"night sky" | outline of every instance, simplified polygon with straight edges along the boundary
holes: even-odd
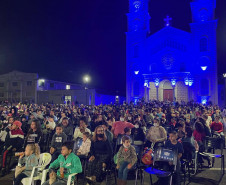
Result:
[[[82,76],[88,73],[92,77],[91,86],[107,90],[112,93],[125,94],[125,85],[126,81],[125,77],[126,67],[126,40],[125,33],[127,29],[127,21],[126,14],[128,11],[128,0],[38,0],[34,1],[28,0],[2,0],[0,3],[0,74],[6,73],[15,70],[38,73],[40,77],[56,80],[82,83]],[[164,24],[163,20],[167,14],[173,18],[172,26],[189,32],[189,24],[191,21],[191,13],[189,4],[189,0],[150,0],[149,7],[151,19],[151,32],[153,33],[163,28]],[[217,0],[217,8],[216,17],[219,21],[217,34],[218,46],[219,81],[222,82],[222,73],[226,71],[226,4],[225,0]]]

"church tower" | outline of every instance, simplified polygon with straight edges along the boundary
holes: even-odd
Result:
[[[193,22],[190,24],[191,30],[191,46],[193,47],[192,58],[193,71],[192,72],[194,80],[194,84],[192,98],[196,101],[200,101],[205,104],[205,101],[212,101],[212,103],[217,104],[218,102],[218,91],[217,68],[217,64],[216,41],[216,37],[217,21],[215,17],[216,0],[194,0],[191,3],[192,18]],[[198,94],[194,94],[195,91]]]
[[[149,26],[150,18],[148,11],[148,1],[150,0],[129,0],[129,13],[127,14],[128,22],[128,29],[126,34],[127,44],[127,48],[126,77],[126,88],[127,102],[133,101],[141,97],[143,97],[144,92],[144,83],[143,78],[141,74],[141,66],[139,66],[139,65],[141,58],[141,46],[147,37],[150,31],[149,29],[150,25]]]

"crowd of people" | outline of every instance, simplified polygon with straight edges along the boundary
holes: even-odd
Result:
[[[144,148],[157,147],[161,146],[176,151],[178,159],[176,184],[180,184],[180,179],[179,175],[180,167],[179,161],[183,154],[183,147],[181,143],[185,142],[190,142],[196,151],[204,150],[203,145],[206,136],[210,136],[213,132],[217,134],[224,140],[224,126],[226,123],[226,109],[221,110],[218,106],[208,105],[204,105],[192,102],[184,104],[154,101],[147,103],[141,102],[135,105],[133,103],[118,105],[102,105],[98,106],[90,105],[67,105],[45,104],[41,105],[33,104],[15,104],[11,105],[5,104],[0,105],[0,125],[1,176],[4,176],[7,170],[7,157],[13,153],[18,152],[22,152],[19,158],[19,162],[22,166],[20,173],[15,175],[14,182],[15,185],[20,184],[22,179],[29,176],[33,167],[37,165],[40,152],[48,152],[53,156],[49,166],[50,172],[49,174],[50,178],[45,184],[66,184],[65,180],[71,173],[80,173],[84,170],[81,164],[81,160],[89,160],[86,175],[86,180],[101,182],[104,178],[104,169],[108,168],[115,155],[116,159],[116,168],[118,172],[118,185],[122,185],[126,184],[128,173],[135,165],[139,158],[135,146],[137,144],[142,144]],[[199,159],[200,165],[207,159],[208,167],[212,167],[211,161],[208,157]],[[76,148],[77,141],[81,141],[79,148]]]

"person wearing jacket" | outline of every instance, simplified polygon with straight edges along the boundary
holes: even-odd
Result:
[[[59,123],[56,127],[56,133],[53,135],[51,143],[50,154],[52,154],[52,158],[51,162],[52,162],[57,159],[61,152],[62,144],[67,141],[67,137],[65,133],[63,133],[63,126],[60,124]]]
[[[6,167],[7,157],[9,152],[15,152],[22,148],[24,139],[24,134],[21,128],[22,124],[20,121],[14,121],[12,126],[6,129],[7,133],[7,135],[5,141],[5,142],[2,153],[2,171],[1,169],[2,174],[0,175],[4,176],[6,172]]]
[[[67,180],[69,175],[75,173],[81,173],[82,171],[82,166],[79,157],[72,153],[73,147],[73,146],[72,142],[68,141],[64,143],[63,143],[62,147],[61,154],[54,162],[50,164],[49,169],[55,169],[60,168],[57,170],[57,174],[55,174],[54,170],[51,170],[50,175],[50,179],[43,184],[44,185],[50,185],[48,184],[55,185],[65,185],[67,184]],[[71,179],[74,180],[74,178]]]
[[[123,145],[120,148],[117,157],[117,167],[116,167],[118,170],[118,180],[117,185],[126,185],[127,177],[129,171],[135,164],[137,160],[137,157],[135,148],[132,146],[131,145],[130,137],[125,135],[125,136],[122,137],[122,141]]]

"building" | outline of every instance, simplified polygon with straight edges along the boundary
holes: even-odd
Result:
[[[39,78],[38,74],[34,73],[25,73],[17,71],[14,71],[6,74],[0,75],[0,101],[19,102],[37,103],[40,104],[45,103],[60,104],[71,103],[78,104],[95,105],[115,103],[122,103],[126,98],[122,97],[107,94],[100,91],[101,90],[85,88],[84,85],[64,82],[55,81],[41,78]]]
[[[127,41],[127,73],[126,77],[127,84],[126,88],[127,102],[134,101],[143,97],[146,101],[156,99],[162,101],[168,100],[173,101],[182,101],[187,102],[193,100],[205,104],[208,100],[217,105],[218,101],[217,59],[216,54],[216,35],[217,21],[215,17],[216,0],[194,0],[190,3],[192,15],[192,23],[190,23],[190,32],[180,30],[171,26],[172,17],[167,16],[164,20],[166,26],[154,34],[150,34],[150,18],[148,10],[148,0],[130,0],[128,18],[128,32],[126,33]]]

